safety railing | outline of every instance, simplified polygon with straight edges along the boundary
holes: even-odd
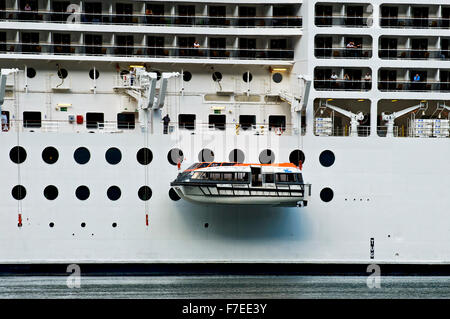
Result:
[[[405,16],[403,17],[380,17],[380,26],[386,28],[440,28],[445,29],[450,28],[450,18],[437,17],[423,18],[417,18]]]
[[[336,48],[315,48],[315,56],[318,58],[336,58],[336,59],[340,58],[363,59],[367,59],[372,57],[372,48]]]
[[[407,49],[379,49],[379,57],[383,59],[406,59],[429,60],[450,60],[450,50],[428,49],[429,50]]]
[[[386,137],[387,135],[388,127],[386,126],[377,126],[377,132],[378,136],[382,137]],[[399,128],[398,126],[394,126],[393,129],[393,133],[394,137],[403,136],[405,135],[401,135],[406,133],[403,131],[402,130],[399,136]]]
[[[139,121],[133,122],[116,121],[92,122],[84,122],[78,125],[75,121],[63,120],[13,120],[9,119],[2,127],[4,132],[12,131],[45,132],[90,132],[94,133],[99,132],[99,133],[103,132],[108,133],[115,132],[134,131],[139,124]]]
[[[314,80],[314,88],[319,91],[343,91],[341,90],[348,91],[367,91],[371,90],[372,86],[372,80],[349,80],[337,79],[335,80],[331,79],[329,80]]]
[[[176,26],[207,27],[215,27],[268,28],[298,28],[302,27],[302,17],[296,16],[247,17],[225,16],[205,16],[197,15],[193,16],[185,15],[163,15],[135,13],[107,13],[65,12],[43,11],[0,10],[0,21],[46,22],[59,23],[67,23],[68,19],[84,24],[109,24],[132,25]]]
[[[250,124],[224,123],[187,123],[169,122],[168,134],[212,134],[255,135],[287,136],[293,135],[294,130],[291,124],[284,125],[273,125],[264,123]],[[305,133],[305,127],[302,127],[302,133]]]
[[[441,82],[419,81],[385,81],[381,80],[383,81],[378,81],[378,89],[381,91],[405,91],[426,92],[450,92],[450,82]]]
[[[343,16],[315,16],[315,25],[321,27],[339,26],[346,27],[370,27],[373,21],[371,17],[365,17]]]
[[[294,50],[288,49],[252,49],[220,48],[164,47],[140,46],[108,45],[90,45],[86,44],[82,45],[73,43],[69,44],[29,43],[5,42],[0,44],[0,53],[42,54],[69,55],[106,56],[163,58],[164,57],[187,58],[230,59],[252,59],[283,60],[292,60],[294,57]]]
[[[350,126],[338,127],[340,126],[333,126],[330,121],[330,125],[323,125],[322,121],[320,123],[315,120],[314,123],[314,134],[317,136],[353,136]],[[359,125],[357,128],[357,132],[356,136],[363,137],[370,136],[370,126]]]

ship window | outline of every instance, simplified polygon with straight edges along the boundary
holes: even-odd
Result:
[[[221,163],[210,163],[212,164],[208,167],[216,167],[220,166]]]
[[[223,173],[223,177],[222,180],[227,181],[232,181],[233,179],[233,173]]]
[[[274,128],[280,128],[283,130],[287,129],[286,128],[286,117],[284,116],[271,115],[270,117],[269,115],[269,130],[271,130]]]
[[[235,166],[235,163],[222,163],[221,166]]]
[[[239,122],[243,130],[251,129],[253,125],[256,125],[256,116],[254,115],[240,115],[239,118]]]
[[[275,154],[270,149],[266,149],[261,152],[259,156],[259,160],[261,164],[272,164],[275,160]]]
[[[327,167],[329,167],[333,165],[335,161],[335,156],[333,152],[329,150],[324,150],[320,155],[319,160],[322,166]]]
[[[249,174],[247,173],[235,173],[235,180],[237,181],[248,182],[249,178]]]
[[[87,163],[90,159],[90,153],[88,149],[84,147],[80,147],[76,149],[74,153],[74,159],[77,163],[82,165]]]
[[[214,160],[214,152],[211,150],[206,148],[200,151],[198,157],[200,162],[213,162]]]
[[[22,200],[25,198],[26,194],[26,190],[24,186],[20,185],[16,185],[12,190],[12,192],[11,192],[14,199],[18,200]]]
[[[86,200],[88,199],[90,195],[90,191],[88,187],[86,186],[79,186],[76,190],[75,194],[78,199],[81,200]]]
[[[34,78],[36,75],[36,70],[33,68],[27,68],[27,77],[30,78]]]
[[[276,83],[280,83],[282,81],[283,77],[281,73],[274,73],[272,77],[272,80]]]
[[[48,185],[44,190],[44,195],[46,199],[51,200],[55,200],[58,196],[58,189],[57,187],[53,185]]]
[[[299,162],[301,162],[303,164],[305,161],[305,157],[304,153],[300,150],[297,149],[297,150],[292,151],[289,156],[289,159],[290,163],[295,164],[293,165],[299,166]]]
[[[187,169],[187,170],[191,170],[197,168],[199,165],[199,163],[196,163],[192,165],[188,168]]]
[[[101,125],[104,123],[104,113],[86,113],[86,128],[91,129],[96,129]]]
[[[209,117],[209,127],[221,130],[225,130],[226,119],[226,115],[210,114]]]
[[[171,165],[176,165],[183,162],[183,151],[177,148],[173,148],[175,149],[171,149],[168,154],[167,157],[168,160]]]
[[[121,191],[119,187],[117,186],[112,186],[108,188],[107,192],[107,196],[110,200],[114,201],[118,200],[121,196]]]
[[[23,147],[19,146],[14,146],[10,151],[10,157],[11,161],[17,164],[21,164],[22,163],[26,160],[27,156],[26,150]]]
[[[65,69],[59,69],[57,73],[57,74],[59,78],[63,79],[67,78],[68,74],[68,71]]]
[[[239,149],[235,149],[230,152],[229,157],[230,162],[232,162],[243,163],[245,159],[245,155],[243,151]],[[221,166],[225,166],[224,164]]]
[[[38,112],[27,111],[23,112],[23,124],[24,128],[40,128],[41,126],[41,112]]]
[[[140,164],[144,165],[148,165],[152,160],[153,156],[151,150],[147,148],[141,148],[137,153],[137,160]]]
[[[117,148],[114,147],[110,148],[106,151],[105,156],[106,160],[109,164],[114,165],[118,164],[121,160],[122,156],[121,151]]]
[[[133,113],[118,113],[117,116],[117,125],[118,129],[134,129],[135,127],[135,114]]]
[[[52,147],[48,147],[44,149],[42,153],[42,159],[48,164],[52,164],[56,163],[59,157],[59,154],[56,148]]]
[[[264,174],[264,177],[265,183],[274,183],[275,179],[275,178],[274,174]]]
[[[209,166],[210,164],[208,161],[207,163],[203,163],[198,166],[198,168],[204,168]]]
[[[142,186],[138,191],[138,197],[143,201],[147,201],[151,198],[152,194],[152,190],[147,186]]]
[[[297,174],[297,180],[298,182],[303,184],[303,178],[301,173],[297,173],[296,176]]]
[[[330,188],[325,188],[321,190],[320,195],[321,200],[325,202],[329,202],[333,199],[334,195],[333,190]]]
[[[222,74],[219,72],[214,72],[212,76],[212,78],[214,82],[218,82],[222,80]]]
[[[179,114],[178,118],[179,126],[180,129],[184,129],[193,130],[195,129],[195,125],[196,115],[194,114]]]
[[[207,173],[203,172],[194,172],[194,175],[193,173],[192,179],[207,179],[208,175],[207,177]]]
[[[192,76],[191,72],[187,71],[184,71],[183,74],[183,79],[185,82],[189,82],[192,78]]]
[[[174,200],[172,201],[176,201],[180,200],[180,197],[179,196],[173,188],[172,187],[169,191],[169,195],[170,199]]]
[[[94,69],[91,69],[89,72],[89,77],[92,79],[94,79]],[[96,68],[95,70],[95,79],[98,79],[99,77],[99,72]]]
[[[288,174],[284,173],[277,173],[276,176],[276,182],[295,182],[296,176],[295,178],[295,174],[291,173]]]
[[[251,82],[253,78],[252,74],[248,72],[244,72],[246,73],[243,73],[243,81],[247,83],[247,82]]]

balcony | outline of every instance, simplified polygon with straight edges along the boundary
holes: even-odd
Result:
[[[359,27],[359,28],[366,27],[370,27],[372,24],[372,18],[366,17],[362,17],[336,16],[315,16],[315,25],[321,27],[330,27],[335,26],[350,27],[354,28]]]
[[[226,48],[204,48],[200,49],[192,48],[168,47],[130,46],[122,46],[106,44],[100,45],[82,45],[73,43],[67,44],[35,43],[37,44],[10,42],[0,43],[0,53],[40,54],[73,55],[80,55],[93,56],[97,55],[123,57],[127,56],[156,58],[163,57],[191,58],[194,59],[204,58],[213,59],[249,59],[284,60],[292,60],[294,56],[294,50],[286,49],[248,49]]]
[[[372,57],[372,48],[350,48],[352,49],[346,48],[339,48],[335,47],[333,48],[315,48],[315,56],[318,58],[337,59],[341,58],[348,59],[367,59]]]
[[[80,13],[71,14],[63,12],[45,11],[32,11],[28,12],[13,10],[0,10],[0,21],[43,22],[62,23],[66,23],[68,18],[71,16],[82,24],[113,24],[130,25],[175,26],[206,27],[214,27],[269,28],[298,28],[302,27],[302,18],[297,16],[246,17],[228,16],[221,17],[213,16],[209,16],[163,15],[153,15],[137,13],[130,14],[90,13]]]
[[[380,17],[380,23],[381,27],[386,28],[408,28],[431,29],[450,29],[450,18],[441,18],[437,17],[433,18],[425,18],[403,17]]]
[[[380,80],[378,83],[378,90],[387,92],[400,91],[423,92],[439,92],[446,93],[450,92],[450,82],[430,81],[413,81],[403,80],[397,81]]]
[[[445,50],[433,49],[425,50],[403,49],[379,49],[379,57],[383,59],[401,59],[424,60],[450,60],[450,50]]]
[[[371,72],[369,68],[359,69],[350,68],[340,69],[316,68],[314,72],[314,88],[319,91],[368,91],[372,89],[372,83]]]

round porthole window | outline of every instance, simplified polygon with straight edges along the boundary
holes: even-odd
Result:
[[[152,161],[153,157],[153,155],[150,149],[146,148],[141,148],[137,153],[136,158],[137,156],[137,161],[142,165],[147,165]]]
[[[192,76],[191,72],[187,71],[184,71],[183,74],[183,79],[185,82],[189,82],[192,78]]]
[[[273,81],[276,83],[280,83],[282,81],[283,77],[281,73],[274,73],[272,76]]]
[[[333,198],[334,197],[334,193],[332,189],[327,187],[328,188],[323,188],[320,193],[320,197],[322,201],[326,202],[330,202]]]
[[[21,185],[17,185],[13,187],[12,192],[11,192],[14,199],[19,200],[23,200],[26,196],[27,193],[25,187]]]
[[[171,149],[168,154],[167,157],[168,160],[171,165],[176,165],[183,162],[183,151],[177,148],[173,148],[175,149]]]
[[[329,167],[333,165],[335,161],[335,156],[333,152],[329,150],[326,150],[322,152],[319,157],[319,160],[322,166],[327,167]]]
[[[106,160],[109,164],[114,165],[118,164],[121,160],[122,156],[121,151],[117,148],[114,147],[110,148],[106,151],[105,156]]]
[[[247,82],[251,82],[253,77],[251,73],[249,73],[245,72],[243,75],[243,81],[247,83]]]
[[[59,78],[63,79],[67,78],[68,74],[68,71],[65,69],[59,69],[57,73],[57,74]]]
[[[30,78],[34,78],[36,75],[36,70],[33,68],[27,68],[27,77]]]
[[[274,163],[275,159],[275,154],[270,149],[266,149],[261,152],[259,156],[259,160],[261,164],[270,164]]]
[[[107,196],[110,200],[114,201],[118,200],[121,196],[121,191],[119,187],[117,186],[112,186],[108,188],[107,192]]]
[[[289,156],[289,159],[290,163],[295,164],[293,165],[299,166],[299,162],[301,162],[303,165],[305,161],[305,156],[303,152],[302,151],[297,149],[297,150],[292,151]]]
[[[243,151],[239,149],[235,149],[230,152],[229,157],[230,162],[232,162],[243,163],[245,159],[245,155]]]
[[[138,197],[143,201],[147,201],[151,198],[152,194],[152,191],[150,187],[146,186],[142,186],[138,191]]]
[[[79,164],[83,165],[89,162],[90,158],[90,153],[88,149],[84,147],[80,147],[76,149],[74,153],[74,160]]]
[[[80,200],[86,200],[88,199],[90,195],[90,191],[88,187],[86,186],[79,186],[76,190],[75,195],[76,193],[76,197]]]
[[[42,159],[48,164],[52,164],[56,163],[59,157],[59,154],[56,148],[52,147],[48,147],[44,149],[42,153]]]
[[[26,150],[22,147],[20,146],[16,146],[11,149],[9,154],[11,161],[17,164],[21,164],[22,163],[26,160],[27,156]]]
[[[100,74],[98,70],[96,68],[94,73],[94,69],[91,69],[89,72],[89,77],[92,79],[97,79],[99,78],[99,74]]]
[[[169,196],[171,200],[176,201],[180,200],[181,199],[180,197],[172,187],[169,191]]]
[[[222,79],[222,74],[219,72],[214,72],[212,76],[213,81],[216,82],[221,81]]]
[[[49,200],[55,200],[58,196],[58,189],[57,187],[53,185],[48,185],[44,190],[44,197]]]
[[[212,150],[208,149],[204,149],[200,151],[198,156],[199,162],[213,162],[214,160],[214,153]]]

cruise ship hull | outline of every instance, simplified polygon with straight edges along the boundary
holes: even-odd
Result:
[[[376,137],[362,138],[325,138],[312,136],[270,139],[266,136],[219,136],[213,144],[216,160],[226,160],[231,149],[238,148],[245,150],[249,161],[257,161],[258,154],[270,144],[278,161],[287,161],[291,150],[302,149],[306,157],[303,169],[305,181],[312,184],[312,193],[307,207],[274,207],[267,205],[200,205],[183,200],[173,201],[169,196],[170,183],[178,173],[177,167],[169,164],[166,157],[172,146],[182,149],[186,159],[182,166],[194,162],[199,151],[212,144],[199,143],[199,135],[194,139],[189,135],[174,137],[169,135],[60,133],[56,134],[33,132],[8,132],[0,136],[3,149],[8,150],[19,144],[27,150],[27,160],[19,167],[11,162],[6,151],[0,159],[3,179],[1,190],[3,200],[0,218],[0,264],[109,263],[336,263],[358,264],[379,263],[414,264],[450,264],[450,252],[447,243],[450,236],[448,209],[450,202],[447,192],[450,187],[448,164],[450,153],[447,139],[389,139]],[[59,150],[59,161],[49,166],[40,159],[42,150],[49,145]],[[85,165],[78,165],[73,158],[73,151],[82,145],[91,151],[91,160]],[[115,146],[122,151],[122,161],[115,166],[105,162],[105,150]],[[136,152],[143,147],[149,147],[153,153],[153,161],[146,167],[136,162]],[[29,190],[21,205],[11,196],[11,189],[19,183]],[[337,159],[331,167],[323,167],[318,160],[323,150],[331,150]],[[41,191],[48,185],[58,185],[59,197],[52,202],[44,198]],[[152,188],[152,197],[147,203],[139,200],[137,193],[140,186],[147,184]],[[122,188],[121,199],[109,201],[105,193],[112,184]],[[75,197],[75,190],[81,184],[90,188],[90,197],[82,202]],[[319,197],[323,188],[331,188],[334,194],[331,201],[325,202]],[[18,213],[22,219],[22,227],[18,227]]]

